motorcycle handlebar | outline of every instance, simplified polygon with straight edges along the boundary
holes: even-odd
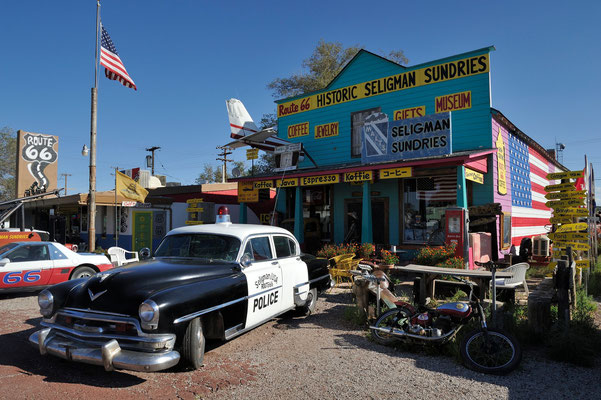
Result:
[[[381,282],[386,281],[386,278],[382,277],[383,278],[376,277],[375,275],[354,270],[351,270],[350,273],[355,276],[361,277],[369,281],[371,281],[377,283]]]

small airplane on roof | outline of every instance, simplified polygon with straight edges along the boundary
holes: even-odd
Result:
[[[251,146],[269,152],[273,152],[275,148],[291,144],[292,143],[277,137],[277,130],[272,127],[261,129],[258,128],[251,117],[243,104],[240,100],[232,98],[226,101],[226,105],[230,124],[231,132],[230,137],[237,140],[227,144],[227,146],[235,149],[245,146]]]

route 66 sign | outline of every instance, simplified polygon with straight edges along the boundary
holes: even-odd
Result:
[[[31,193],[33,190],[42,192],[50,190],[56,189],[57,185],[58,136],[26,132],[19,130],[17,137],[18,142],[17,155],[17,190],[16,197],[23,197],[28,189]]]

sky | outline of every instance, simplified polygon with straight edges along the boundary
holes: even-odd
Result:
[[[598,122],[601,87],[601,1],[444,1],[412,2],[318,1],[286,2],[281,1],[105,0],[101,2],[101,18],[138,90],[134,91],[104,77],[100,69],[98,93],[97,191],[114,188],[113,167],[126,168],[145,167],[146,147],[161,146],[155,154],[155,174],[167,175],[167,180],[192,185],[205,164],[218,165],[216,147],[230,142],[225,100],[233,97],[241,99],[255,121],[275,110],[274,97],[266,85],[274,79],[302,72],[302,61],[310,56],[319,40],[342,43],[346,47],[357,45],[380,55],[403,49],[410,66],[493,45],[497,50],[491,53],[491,80],[492,104],[521,130],[546,148],[554,148],[556,143],[564,143],[563,162],[572,171],[584,167],[584,154],[601,172],[601,134]],[[59,136],[58,174],[68,173],[68,193],[88,192],[89,158],[81,155],[82,146],[90,143],[90,93],[94,83],[94,61],[96,0],[19,0],[0,3],[0,25],[2,56],[0,64],[0,126]],[[234,160],[245,160],[245,148],[234,151]]]

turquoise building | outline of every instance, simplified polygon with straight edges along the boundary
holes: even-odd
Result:
[[[494,256],[501,254],[512,245],[519,245],[522,238],[544,233],[552,213],[544,203],[544,186],[550,184],[545,174],[565,170],[550,153],[522,132],[499,111],[491,107],[491,46],[410,67],[403,66],[362,49],[323,90],[277,101],[278,136],[290,142],[303,144],[296,167],[284,168],[276,174],[237,179],[256,188],[280,187],[276,209],[310,253],[326,243],[367,242],[400,248],[414,249],[437,240],[442,231],[444,237],[445,210],[449,207],[460,207],[473,210],[471,221],[474,230],[491,232]]]

